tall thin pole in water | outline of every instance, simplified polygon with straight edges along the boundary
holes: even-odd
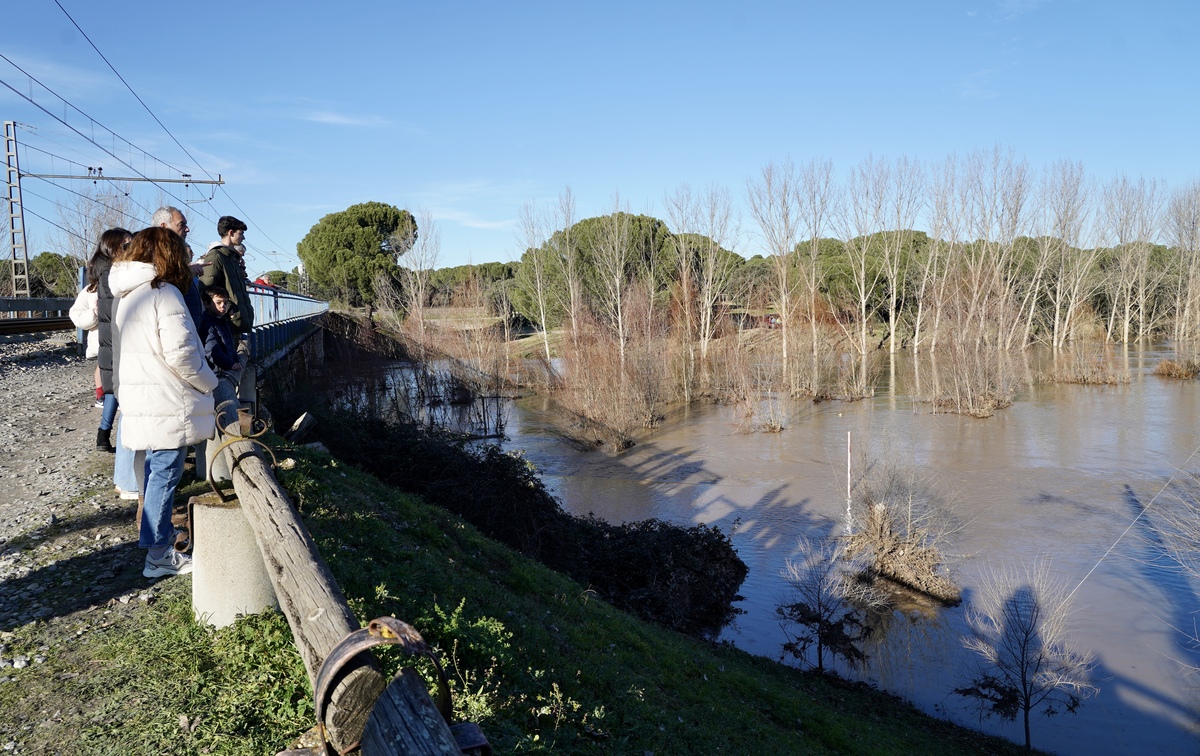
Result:
[[[852,483],[852,446],[851,439],[852,431],[847,431],[847,486],[846,491],[847,495],[846,522],[846,536],[852,535],[852,518],[851,505],[852,499],[851,495]]]

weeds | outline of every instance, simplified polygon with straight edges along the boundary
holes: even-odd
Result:
[[[844,551],[848,557],[862,559],[870,575],[887,579],[951,606],[961,601],[961,591],[950,578],[943,551],[952,529],[948,508],[929,485],[917,480],[912,473],[888,464],[874,464],[867,467],[856,483],[851,509],[850,534],[845,538]]]
[[[1200,361],[1188,359],[1180,360],[1163,359],[1155,366],[1154,375],[1164,378],[1184,380],[1191,380],[1200,375]]]
[[[1118,363],[1117,356],[1112,348],[1104,345],[1090,347],[1081,345],[1055,354],[1055,361],[1050,376],[1053,382],[1089,385],[1116,385],[1129,383],[1131,379],[1128,368]]]

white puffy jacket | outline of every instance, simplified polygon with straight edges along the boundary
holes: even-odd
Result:
[[[215,430],[214,403],[211,393],[219,381],[205,359],[202,345],[181,293],[175,286],[165,283],[153,289],[154,267],[147,263],[124,261],[113,264],[108,280],[114,296],[113,329],[114,380],[122,416],[121,427],[122,444],[128,449],[176,449],[212,437]]]

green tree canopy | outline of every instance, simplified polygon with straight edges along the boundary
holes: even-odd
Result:
[[[346,210],[329,214],[320,219],[297,245],[297,252],[312,283],[322,294],[351,304],[374,303],[374,280],[381,273],[393,278],[398,276],[398,260],[411,246],[417,235],[416,221],[408,211],[380,202],[367,202],[350,206]]]
[[[84,265],[79,259],[69,254],[65,255],[49,251],[41,253],[29,261],[30,294],[35,297],[74,297],[79,288],[79,268]]]

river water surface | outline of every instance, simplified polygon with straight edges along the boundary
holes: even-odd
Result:
[[[579,451],[557,439],[543,398],[521,399],[511,414],[507,447],[523,449],[570,512],[594,514],[613,523],[655,517],[682,524],[713,523],[729,534],[750,571],[742,592],[744,613],[721,636],[748,652],[778,659],[786,639],[773,614],[786,595],[782,574],[801,534],[821,536],[840,526],[846,495],[847,433],[857,449],[854,459],[888,459],[910,469],[947,499],[960,526],[951,541],[953,571],[968,603],[991,569],[1050,557],[1055,575],[1077,589],[1071,623],[1073,637],[1096,654],[1098,695],[1084,702],[1078,713],[1032,719],[1033,746],[1061,754],[1200,752],[1195,726],[1200,678],[1188,678],[1183,667],[1200,663],[1186,634],[1196,634],[1200,587],[1157,545],[1153,524],[1158,492],[1180,471],[1200,470],[1200,382],[1163,380],[1150,374],[1164,351],[1130,353],[1131,383],[1119,386],[1040,385],[1019,394],[1014,405],[985,420],[935,412],[885,385],[873,400],[795,404],[782,434],[745,433],[729,407],[708,406],[693,410],[620,455]],[[862,677],[937,715],[1022,742],[1022,725],[981,718],[950,690],[965,683],[970,658],[958,639],[967,632],[962,606],[922,620],[897,617]]]

